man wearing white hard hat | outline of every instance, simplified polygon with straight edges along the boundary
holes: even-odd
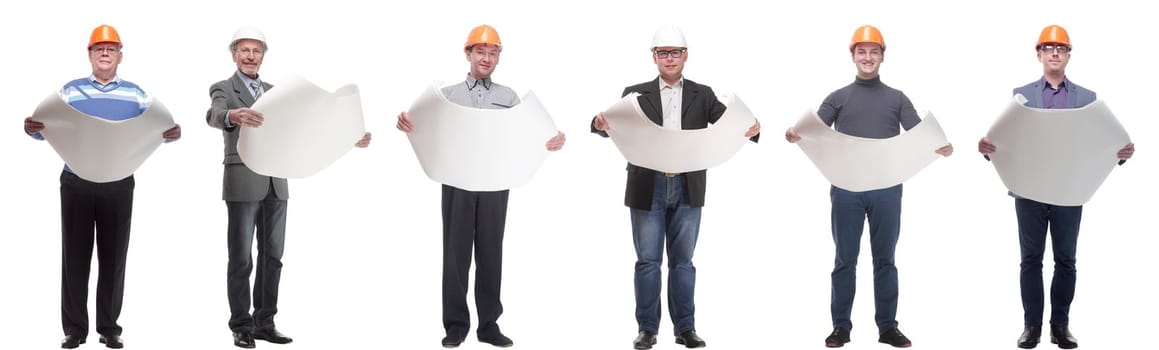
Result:
[[[278,344],[291,343],[292,339],[279,332],[275,326],[274,317],[277,312],[278,293],[285,240],[286,216],[288,201],[288,184],[286,179],[257,174],[246,166],[238,154],[237,145],[241,127],[257,128],[263,124],[263,113],[248,108],[273,85],[260,79],[259,71],[268,48],[265,36],[259,29],[246,26],[236,31],[228,47],[238,69],[228,78],[212,85],[210,89],[211,105],[206,114],[206,120],[209,126],[222,130],[224,141],[224,155],[223,198],[226,203],[228,216],[227,237],[228,241],[227,292],[231,314],[228,324],[233,333],[234,345],[244,348],[255,348],[255,339]],[[258,254],[252,296],[253,311],[251,315],[251,290],[249,282],[250,274],[254,267],[252,256],[255,228]],[[355,146],[366,147],[369,142],[369,132]]]
[[[503,242],[509,190],[493,191],[471,191],[444,184],[442,188],[443,237],[442,308],[445,336],[440,343],[447,348],[457,348],[465,339],[470,328],[470,315],[467,302],[470,270],[473,250],[475,261],[475,298],[478,315],[477,340],[499,347],[511,347],[514,342],[502,333],[496,321],[504,310],[500,300]],[[443,87],[440,92],[450,101],[462,106],[483,109],[507,109],[520,103],[520,99],[511,88],[493,82],[491,76],[498,64],[503,46],[495,28],[485,24],[472,28],[462,49],[471,68],[463,82]],[[402,132],[414,132],[414,124],[405,110],[398,115],[396,127]],[[545,146],[548,151],[559,151],[566,142],[563,132],[559,133],[546,141]]]
[[[94,243],[99,263],[96,299],[97,331],[100,335],[99,342],[110,348],[123,348],[122,327],[117,323],[122,307],[127,256],[129,242],[135,180],[133,175],[110,182],[94,182],[81,178],[66,164],[60,177],[62,247],[61,316],[63,330],[66,336],[61,343],[61,348],[70,349],[85,343],[89,331],[88,302],[89,280]],[[116,71],[123,59],[122,42],[116,29],[108,25],[100,25],[91,32],[87,50],[92,70],[91,76],[67,82],[59,92],[62,99],[78,111],[104,120],[121,121],[137,117],[148,109],[154,99],[137,85],[121,78]],[[24,129],[29,136],[39,140],[45,139],[41,132],[45,127],[44,123],[25,118]],[[180,126],[174,126],[159,135],[167,142],[179,139],[181,134]]]
[[[691,348],[705,347],[707,343],[696,334],[694,318],[695,307],[693,298],[696,272],[692,259],[699,232],[701,213],[704,202],[706,182],[706,170],[683,173],[665,173],[628,163],[625,204],[629,207],[636,255],[635,278],[636,319],[638,324],[638,335],[633,344],[635,349],[651,349],[656,342],[661,312],[661,265],[666,243],[669,261],[668,307],[673,324],[676,343]],[[651,48],[652,58],[659,71],[659,78],[625,88],[622,94],[639,93],[639,105],[646,116],[660,127],[680,130],[703,129],[720,118],[726,109],[709,86],[699,84],[683,77],[682,72],[688,57],[688,48],[682,31],[674,26],[665,26],[655,32]],[[607,138],[608,125],[602,112],[591,121],[591,132]],[[757,121],[743,136],[756,142],[759,137],[760,125]]]

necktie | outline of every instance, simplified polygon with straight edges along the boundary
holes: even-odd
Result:
[[[253,90],[253,95],[255,100],[261,97],[262,93],[262,87],[260,83],[256,81],[254,81],[250,83],[250,85]]]

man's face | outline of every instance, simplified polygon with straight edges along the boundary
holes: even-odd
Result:
[[[1070,47],[1066,45],[1060,44],[1047,43],[1040,46],[1037,55],[1038,59],[1043,65],[1044,73],[1065,74],[1065,68],[1069,61],[1070,55]]]
[[[684,65],[688,57],[687,49],[679,47],[655,47],[653,50],[653,59],[657,66],[661,77],[666,81],[677,81],[682,75]]]
[[[489,44],[477,44],[466,50],[466,59],[471,63],[470,72],[471,76],[477,79],[488,79],[498,64],[499,63],[501,48],[497,46]]]
[[[858,75],[862,77],[869,78],[876,77],[881,64],[884,59],[884,55],[882,47],[875,43],[857,43],[852,50],[852,59],[858,69]]]
[[[115,75],[117,67],[121,62],[122,58],[121,46],[116,43],[97,43],[89,48],[89,57],[94,75]]]
[[[260,41],[249,39],[242,39],[237,42],[233,52],[233,60],[236,64],[239,70],[244,74],[251,77],[257,76],[264,57],[264,51],[263,46]]]

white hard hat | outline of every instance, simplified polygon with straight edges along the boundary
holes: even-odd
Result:
[[[248,26],[245,26],[238,28],[234,35],[229,47],[231,51],[234,49],[238,41],[244,39],[250,39],[258,41],[262,44],[263,50],[268,50],[268,49],[265,37],[262,31],[256,27]]]
[[[676,47],[687,48],[685,38],[681,30],[677,27],[673,25],[668,25],[660,28],[655,32],[651,48],[662,47]]]

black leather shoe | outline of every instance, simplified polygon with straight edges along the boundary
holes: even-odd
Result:
[[[455,348],[459,347],[464,340],[465,336],[460,335],[456,336],[448,335],[442,339],[441,343],[444,348]]]
[[[656,339],[655,334],[650,332],[644,331],[640,331],[638,335],[635,339],[633,343],[634,349],[642,350],[647,349],[651,349],[653,345],[657,343]]]
[[[256,347],[255,341],[251,332],[246,331],[233,332],[234,345],[241,348],[252,349]]]
[[[1077,341],[1070,332],[1066,325],[1051,325],[1050,333],[1051,337],[1051,342],[1058,345],[1059,348],[1064,349],[1074,349],[1078,347]]]
[[[850,342],[850,335],[849,330],[842,328],[835,328],[830,335],[826,337],[825,342],[825,346],[829,348],[834,348],[843,347],[845,343]]]
[[[73,349],[79,347],[79,345],[84,344],[86,341],[85,337],[71,335],[67,335],[61,342],[61,348],[66,349]]]
[[[1032,349],[1036,347],[1040,341],[1042,331],[1041,326],[1026,326],[1021,336],[1019,337],[1017,345],[1019,348],[1026,349]]]
[[[497,333],[487,336],[480,336],[477,338],[480,342],[489,344],[498,347],[505,348],[513,346],[513,341],[501,333]]]
[[[706,346],[706,342],[698,336],[694,330],[688,330],[678,335],[674,341],[678,344],[685,345],[686,348],[700,348]]]
[[[293,341],[291,338],[279,332],[274,328],[260,328],[253,331],[252,335],[254,340],[262,340],[276,344],[287,344]]]
[[[893,327],[880,334],[879,338],[879,342],[891,345],[891,346],[901,348],[907,348],[912,345],[911,341],[895,327]]]
[[[114,349],[120,349],[124,347],[123,340],[119,336],[115,335],[103,335],[99,337],[99,342],[106,345],[106,347]]]

